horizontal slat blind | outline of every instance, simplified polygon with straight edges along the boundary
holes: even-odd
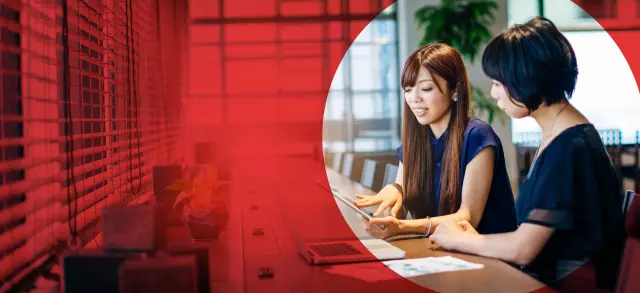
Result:
[[[154,165],[180,162],[180,104],[182,76],[180,70],[167,71],[183,67],[171,57],[186,53],[173,37],[159,32],[164,27],[170,27],[176,32],[185,30],[186,24],[177,20],[180,13],[170,12],[180,0],[0,0],[0,281],[0,292],[9,291],[16,282],[44,262],[55,246],[65,244],[72,232],[95,231],[93,225],[104,207],[121,204],[147,197],[151,190],[151,170]],[[65,2],[67,6],[68,44],[68,84],[65,78],[65,54],[63,31]],[[64,89],[69,84],[68,96]]]

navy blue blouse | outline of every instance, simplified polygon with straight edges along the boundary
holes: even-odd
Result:
[[[503,149],[499,138],[488,123],[476,118],[471,118],[468,123],[464,134],[460,170],[460,185],[462,187],[467,164],[485,147],[493,147],[495,150],[495,162],[493,172],[493,178],[483,216],[476,230],[482,234],[501,233],[514,231],[517,227],[516,223],[515,204],[513,194],[507,172]],[[430,140],[434,151],[435,167],[433,175],[433,181],[435,189],[435,211],[439,211],[440,191],[440,183],[442,159],[446,145],[446,134],[448,130],[437,139],[432,136]],[[402,153],[402,146],[396,149],[400,160],[404,165]]]
[[[605,284],[615,280],[615,273],[620,259],[623,225],[621,191],[614,168],[597,131],[592,124],[582,124],[566,129],[552,140],[535,161],[527,177],[521,185],[516,205],[518,225],[528,223],[554,228],[555,231],[537,257],[523,270],[541,281],[549,284],[570,273],[580,265],[590,260],[597,266],[599,282]]]

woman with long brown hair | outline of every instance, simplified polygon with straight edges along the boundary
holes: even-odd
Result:
[[[385,187],[377,194],[372,196],[356,195],[359,199],[355,204],[360,207],[379,205],[376,216],[389,209],[391,216],[372,219],[370,223],[387,229],[379,229],[372,225],[367,225],[368,232],[379,239],[405,233],[418,233],[427,236],[444,220],[462,221],[466,220],[479,230],[488,233],[510,232],[516,229],[515,204],[506,169],[502,146],[499,138],[488,124],[479,119],[470,117],[470,88],[466,70],[461,56],[453,47],[443,44],[431,44],[420,48],[410,55],[404,66],[401,79],[405,99],[403,121],[402,146],[397,149],[400,162],[396,182]],[[410,214],[414,219],[397,219],[401,208]]]

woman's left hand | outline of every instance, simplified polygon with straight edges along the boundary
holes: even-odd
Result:
[[[470,233],[475,235],[479,235],[479,234],[476,230],[468,221],[464,220],[465,221],[460,221],[457,223],[466,233]]]
[[[389,216],[381,218],[372,218],[370,222],[362,218],[364,225],[366,231],[372,236],[376,238],[383,239],[394,236],[400,232],[399,226],[401,221],[396,218]],[[385,229],[381,229],[376,226],[385,227]]]
[[[429,236],[429,239],[434,242],[441,247],[445,249],[452,250],[460,250],[460,245],[464,240],[479,234],[468,221],[461,221],[456,223],[451,221],[446,221],[441,223],[440,223],[431,236]]]

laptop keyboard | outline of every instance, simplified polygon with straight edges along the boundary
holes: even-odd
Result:
[[[361,254],[361,252],[348,243],[329,243],[325,244],[317,244],[311,245],[308,247],[321,257],[326,257],[348,255],[354,255]]]

